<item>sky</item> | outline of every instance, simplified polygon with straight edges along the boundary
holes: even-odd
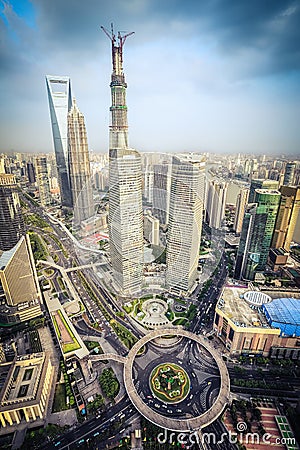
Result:
[[[63,0],[0,0],[1,47],[0,60],[0,151],[41,152],[53,151],[53,145],[45,78],[46,74],[71,77],[72,91],[79,108],[85,116],[90,151],[103,152],[108,151],[108,137],[110,97],[111,55],[110,41],[100,28],[101,24],[109,29],[112,21],[116,31],[136,32],[126,40],[124,51],[124,70],[128,86],[127,95],[130,146],[140,151],[175,152],[179,151],[283,154],[300,155],[300,2],[296,0]]]

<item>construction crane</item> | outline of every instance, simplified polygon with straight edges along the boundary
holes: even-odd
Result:
[[[102,25],[101,28],[108,37],[112,43],[112,50],[113,62],[115,59],[116,48],[117,50],[118,48],[117,53],[119,54],[121,65],[123,62],[123,47],[127,38],[128,37],[134,34],[136,32],[130,32],[124,35],[120,34],[122,33],[126,33],[125,31],[123,32],[119,31],[117,37],[119,42],[119,46],[115,45],[116,41],[116,36],[114,33],[113,27],[113,23],[111,23],[111,30],[110,32],[105,28]]]

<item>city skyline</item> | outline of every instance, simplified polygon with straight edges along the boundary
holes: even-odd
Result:
[[[290,1],[262,5],[256,1],[249,4],[221,1],[217,4],[189,1],[183,5],[169,2],[159,6],[157,2],[101,2],[89,1],[89,8],[82,8],[78,1],[53,2],[49,5],[35,2],[13,0],[9,3],[3,0],[0,12],[4,34],[2,84],[5,88],[1,110],[2,136],[0,151],[24,151],[47,152],[53,150],[44,80],[46,73],[69,76],[76,87],[76,95],[85,113],[89,147],[96,152],[106,152],[108,148],[109,94],[105,88],[109,80],[110,58],[106,51],[106,41],[99,25],[108,26],[113,21],[116,29],[136,31],[126,50],[125,70],[130,80],[128,90],[131,146],[142,152],[157,151],[165,152],[191,151],[298,154],[300,140],[297,125],[299,110],[299,70],[297,41],[300,6]]]

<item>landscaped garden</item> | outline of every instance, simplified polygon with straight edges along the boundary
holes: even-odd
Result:
[[[159,365],[153,369],[150,378],[150,386],[152,391],[156,397],[165,402],[172,403],[176,403],[182,401],[188,395],[190,388],[190,381],[188,376],[184,369],[175,364],[171,363],[165,363]]]

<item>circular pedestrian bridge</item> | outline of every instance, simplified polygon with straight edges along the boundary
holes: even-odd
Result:
[[[203,336],[196,335],[179,327],[170,327],[154,330],[143,337],[132,347],[124,361],[124,384],[128,395],[135,408],[147,419],[160,427],[174,431],[183,431],[187,432],[201,429],[212,423],[223,411],[229,401],[230,383],[227,368],[222,358]],[[180,344],[184,347],[194,343],[199,354],[195,356],[195,360],[190,359],[186,360],[186,366],[168,361],[168,353],[158,358],[159,365],[155,361],[151,362],[151,354],[149,358],[149,364],[145,362],[145,370],[138,371],[135,363],[142,357],[138,355],[140,349],[148,344],[152,346],[152,352],[156,344],[155,339],[160,338],[168,338],[173,335],[187,339]],[[171,403],[159,396],[151,388],[151,377],[154,373],[159,382],[157,386],[161,387],[159,383],[165,380],[169,383],[170,392],[172,392],[172,381],[181,368],[185,374],[190,371],[194,379],[187,375],[187,380],[194,385],[193,390],[191,384],[185,391],[184,396],[182,390],[182,398],[178,398],[176,403],[173,418],[172,415],[173,411],[169,409]],[[159,378],[157,370],[159,366],[163,367],[172,363],[175,375]],[[194,396],[193,392],[201,398],[206,395],[209,400],[205,401],[201,411],[195,407],[192,400]],[[199,368],[193,372],[193,364],[196,368],[202,360],[206,367],[202,382],[197,385],[197,378],[202,376]],[[212,395],[212,387],[218,395]],[[185,353],[186,349],[182,347],[181,352]],[[212,361],[212,366],[208,364],[207,360]],[[162,401],[158,405],[158,397]],[[184,413],[184,406],[188,412]],[[152,395],[145,395],[143,391],[147,393]],[[172,351],[176,354],[176,348]],[[175,387],[180,391],[179,386]]]

